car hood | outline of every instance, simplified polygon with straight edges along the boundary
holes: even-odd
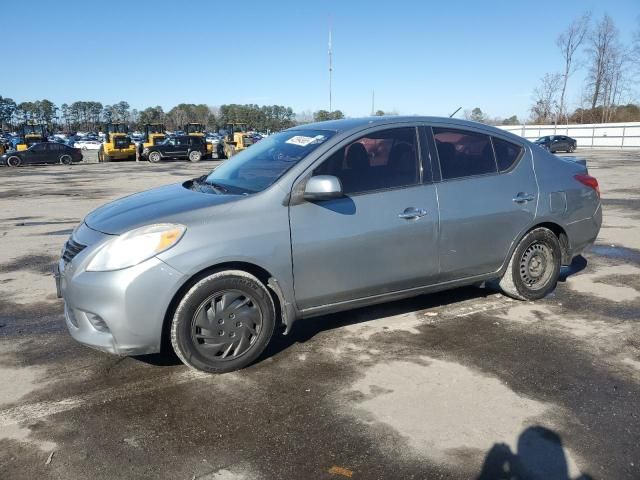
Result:
[[[183,184],[172,184],[128,196],[109,203],[93,211],[85,218],[85,222],[89,227],[102,233],[118,235],[135,228],[156,223],[178,223],[189,226],[191,222],[200,222],[212,219],[208,211],[203,217],[203,210],[207,210],[225,205],[229,208],[232,203],[246,197],[235,195],[222,195],[211,193],[203,193],[186,188]]]

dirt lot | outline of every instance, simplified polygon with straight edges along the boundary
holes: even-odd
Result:
[[[74,342],[63,327],[63,303],[57,299],[50,270],[72,228],[90,210],[111,199],[146,188],[199,176],[216,163],[115,163],[0,170],[0,478],[110,479],[114,478],[227,479],[394,478],[540,478],[556,480],[571,478],[639,479],[640,470],[640,152],[578,152],[587,158],[591,173],[600,180],[604,201],[604,225],[596,246],[564,272],[556,291],[542,302],[515,302],[485,289],[467,288],[300,322],[290,336],[279,338],[261,361],[246,370],[218,377],[191,372],[168,354],[124,359],[93,351]]]

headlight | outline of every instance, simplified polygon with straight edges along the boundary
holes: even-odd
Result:
[[[146,146],[143,150],[143,154],[144,152],[145,154],[149,152],[149,148],[147,147]]]
[[[109,271],[127,268],[138,264],[172,247],[179,242],[186,230],[185,226],[177,224],[155,224],[132,230],[110,241],[103,246],[89,263],[86,271]]]

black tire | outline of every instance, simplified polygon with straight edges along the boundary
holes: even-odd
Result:
[[[192,163],[199,162],[202,158],[202,154],[200,151],[194,150],[190,152],[189,153],[188,158]]]
[[[158,163],[162,158],[161,154],[157,151],[151,151],[147,156],[149,162],[152,163]]]
[[[22,163],[22,158],[18,156],[14,155],[7,158],[7,165],[11,167],[19,167]]]
[[[537,228],[527,233],[518,244],[513,253],[506,270],[499,282],[500,289],[508,296],[521,300],[536,300],[544,297],[555,289],[561,268],[562,249],[557,236],[551,231],[545,228]]]
[[[72,164],[72,160],[71,156],[67,154],[64,154],[60,156],[59,161],[61,164],[66,165],[70,165]]]
[[[275,323],[275,307],[271,296],[264,285],[254,276],[245,271],[223,271],[212,274],[194,284],[181,299],[173,318],[171,328],[171,343],[176,354],[185,364],[191,368],[211,373],[225,373],[243,368],[254,362],[268,345],[273,334]]]

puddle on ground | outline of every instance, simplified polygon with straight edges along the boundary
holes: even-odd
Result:
[[[640,263],[640,251],[630,248],[612,245],[594,245],[588,251],[607,258],[621,259],[636,263]]]

